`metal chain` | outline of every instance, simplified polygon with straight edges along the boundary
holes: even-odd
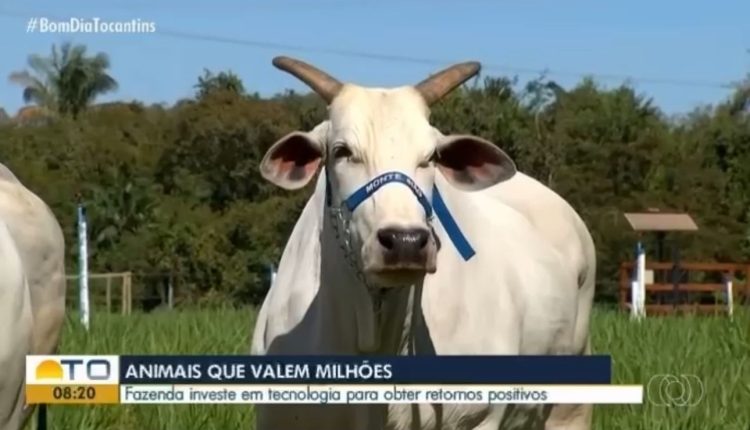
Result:
[[[369,285],[352,248],[352,238],[350,226],[351,224],[350,217],[345,216],[343,209],[339,207],[328,206],[327,211],[332,224],[337,242],[351,268],[355,273],[359,281],[362,282],[368,292],[371,296],[376,320],[378,320],[382,311],[382,303],[386,290]],[[343,234],[340,230],[343,229]]]
[[[350,266],[356,274],[358,279],[362,282],[369,288],[369,286],[353,252],[352,245],[350,225],[350,221],[344,216],[342,208],[329,207],[328,212],[335,234],[337,243],[343,252]],[[342,236],[340,226],[344,231]]]

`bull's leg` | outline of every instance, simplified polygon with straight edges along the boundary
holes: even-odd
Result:
[[[508,428],[530,430],[543,430],[545,425],[545,419],[549,411],[547,405],[507,404],[491,405],[490,412],[484,420],[476,426],[471,428],[474,430],[499,430]]]
[[[545,430],[589,430],[591,427],[591,421],[593,409],[593,405],[574,404],[553,405],[551,416],[545,424]]]
[[[383,420],[375,421],[381,417],[370,414],[366,405],[352,405],[332,404],[322,405],[301,404],[297,405],[256,405],[255,430],[320,430],[325,429],[340,430],[372,430],[376,428],[382,429],[384,425]]]
[[[590,333],[590,321],[596,282],[596,266],[593,256],[586,271],[579,280],[579,290],[574,341],[576,353],[586,356],[592,353]],[[577,404],[563,404],[561,405],[553,405],[550,415],[545,425],[545,430],[590,430],[592,423],[593,405]]]
[[[473,430],[497,430],[508,421],[508,413],[513,414],[513,405],[500,404],[498,405],[491,405],[489,413],[483,421],[476,426],[471,429]]]
[[[593,405],[589,404],[562,404],[558,405],[553,405],[551,413],[545,425],[545,430],[589,430],[591,426],[593,410]],[[588,340],[585,351],[583,355],[591,355],[591,350],[590,340]]]

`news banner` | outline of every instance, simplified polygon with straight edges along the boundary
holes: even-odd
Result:
[[[536,403],[643,404],[643,385],[611,385],[611,360],[609,356],[437,356],[422,357],[278,356],[57,355],[41,356],[31,355],[26,357],[26,398],[28,404],[355,404],[400,403]]]

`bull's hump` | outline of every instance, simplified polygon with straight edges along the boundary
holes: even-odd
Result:
[[[0,163],[0,180],[3,180],[11,182],[18,183],[20,182],[10,169],[7,168],[4,164]]]

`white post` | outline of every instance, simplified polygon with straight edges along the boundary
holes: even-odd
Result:
[[[79,301],[81,322],[88,332],[89,327],[89,302],[88,279],[87,256],[87,230],[86,214],[84,206],[80,204],[78,206],[78,230],[79,252]]]
[[[636,264],[634,270],[633,277],[631,281],[631,317],[640,319],[640,318],[645,316],[645,261],[645,250],[641,242],[639,241],[636,246]]]
[[[270,283],[269,288],[272,288],[274,284],[276,277],[276,272],[275,268],[273,264],[269,264],[270,276]]]
[[[726,290],[727,298],[728,314],[731,320],[733,317],[733,290],[732,275],[724,273],[723,277]]]
[[[639,240],[637,247],[638,252],[637,261],[637,273],[638,285],[639,317],[646,317],[645,304],[646,295],[645,284],[645,248]]]
[[[635,250],[635,265],[631,273],[631,280],[630,284],[631,288],[631,319],[638,319],[640,315],[640,298],[639,275],[639,264],[638,266],[639,247],[640,243],[638,243]]]
[[[172,272],[170,272],[168,279],[168,295],[167,299],[168,303],[168,307],[169,309],[173,309],[174,303],[174,277]]]
[[[638,318],[638,308],[640,300],[638,295],[639,291],[638,287],[638,283],[636,279],[631,280],[631,319]]]

